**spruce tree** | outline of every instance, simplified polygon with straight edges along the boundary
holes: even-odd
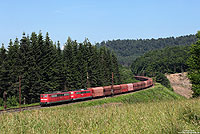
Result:
[[[22,71],[22,68],[20,62],[21,64],[20,59],[21,61],[20,57],[19,44],[18,38],[16,38],[14,44],[13,44],[11,39],[8,47],[8,49],[7,62],[9,66],[9,75],[13,77],[10,77],[10,84],[11,84],[9,88],[9,92],[10,90],[11,92],[10,96],[11,94],[12,96],[18,94],[19,81],[19,77]]]
[[[5,48],[4,49],[4,44],[2,44],[2,47],[0,49],[0,97],[4,97],[3,96],[4,91],[8,92],[8,88],[10,87],[10,82],[9,84],[10,78],[9,71],[7,62],[6,61],[7,56],[7,52]]]
[[[58,85],[57,90],[64,90],[65,77],[64,74],[64,63],[62,54],[62,50],[60,48],[60,43],[58,40],[57,45],[56,53],[57,51],[56,61],[55,70],[56,70],[54,75],[56,76],[56,80]]]
[[[116,84],[120,84],[121,82],[120,74],[119,71],[119,67],[118,63],[117,58],[114,52],[111,53],[112,59],[112,71],[114,75],[114,83]]]
[[[78,48],[78,52],[77,56],[78,62],[79,78],[80,88],[86,88],[87,86],[87,63],[86,59],[87,51],[85,45],[84,45],[81,43],[80,43]]]
[[[92,46],[92,45],[89,41],[88,43],[89,54],[88,58],[89,56],[88,63],[88,70],[89,78],[90,86],[92,87],[96,87],[97,85],[97,81],[98,81],[97,77],[98,73],[98,65],[97,58],[98,60],[97,51],[96,47]]]
[[[20,62],[22,69],[18,77],[19,79],[19,76],[22,80],[21,81],[21,88],[22,98],[23,98],[29,103],[33,102],[32,101],[32,99],[34,99],[32,95],[33,95],[32,89],[30,88],[32,85],[31,81],[30,80],[32,72],[31,73],[30,68],[32,65],[31,55],[30,50],[30,40],[28,36],[26,37],[25,33],[23,33],[23,36],[21,40],[20,41]]]
[[[80,73],[79,66],[81,66],[78,61],[79,60],[78,57],[78,43],[75,41],[73,41],[72,44],[73,45],[72,48],[72,55],[71,66],[71,70],[73,73],[72,81],[72,85],[73,85],[75,89],[80,89],[81,85],[81,83],[79,79]]]
[[[66,43],[65,44],[63,52],[64,66],[65,82],[65,90],[70,90],[71,88],[75,89],[75,88],[72,81],[73,79],[73,74],[72,70],[73,66],[72,59],[73,59],[72,55],[73,57],[72,53],[73,49],[72,48],[72,41],[70,37],[68,37],[68,39]]]

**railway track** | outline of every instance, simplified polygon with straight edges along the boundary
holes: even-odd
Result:
[[[0,114],[5,113],[18,112],[28,110],[40,109],[43,108],[39,105],[35,106],[33,106],[21,107],[21,109],[19,108],[12,108],[4,110],[0,110]]]
[[[138,92],[142,90],[147,90],[152,87],[154,86],[149,87],[144,89],[137,90],[130,92],[119,94],[112,96],[101,97],[92,99],[92,100],[90,99],[78,101],[73,101],[69,103],[62,103],[54,105],[42,107],[39,105],[33,106],[21,107],[21,111],[31,110],[35,110],[40,109],[52,107],[58,107],[67,105],[71,105],[80,103],[90,101],[101,100],[106,98],[117,97],[123,95],[131,94],[134,93]],[[20,112],[20,108],[9,108],[11,109],[1,110],[0,109],[0,114],[6,113],[19,112]]]

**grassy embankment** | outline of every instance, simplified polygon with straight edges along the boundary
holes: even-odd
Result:
[[[97,100],[70,105],[47,108],[40,110],[26,111],[19,113],[6,113],[0,115],[0,133],[8,133],[12,134],[21,133],[48,133],[52,134],[57,133],[78,133],[76,134],[83,133],[130,133],[150,133],[148,134],[156,133],[176,133],[181,132],[185,130],[190,130],[194,132],[200,132],[200,110],[199,99],[193,99],[189,100],[182,97],[168,90],[162,86],[158,84],[153,88],[131,94],[109,98],[101,100]]]

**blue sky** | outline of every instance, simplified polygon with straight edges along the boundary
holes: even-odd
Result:
[[[93,43],[105,40],[122,39],[139,39],[167,37],[175,36],[175,37],[183,35],[194,34],[200,29],[200,9],[199,11],[200,0],[0,0],[0,44],[4,43],[6,47],[10,39],[21,38],[23,32],[30,34],[34,32],[38,33],[40,29],[44,36],[48,31],[53,42],[59,40],[63,45],[69,36],[74,40],[81,42],[87,37]]]

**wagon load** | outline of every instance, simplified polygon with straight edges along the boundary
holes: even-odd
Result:
[[[133,90],[138,90],[139,89],[139,85],[141,85],[137,82],[138,83],[133,83]]]
[[[113,93],[116,94],[117,94],[121,93],[121,89],[120,85],[114,85],[113,88]]]
[[[121,91],[122,93],[127,92],[128,92],[128,85],[126,84],[121,84],[120,87],[121,87]]]
[[[126,85],[128,86],[128,91],[133,91],[134,89],[133,90],[133,85],[134,84],[130,83]]]
[[[104,95],[107,96],[112,94],[112,90],[111,86],[105,86],[103,87],[104,91]]]
[[[137,90],[145,88],[145,82],[144,81],[140,81],[142,82],[133,83],[133,86],[134,90]]]
[[[93,88],[90,88],[88,89],[92,91],[92,96],[95,97],[104,96],[104,92],[102,91],[104,91],[103,87],[97,87]]]

